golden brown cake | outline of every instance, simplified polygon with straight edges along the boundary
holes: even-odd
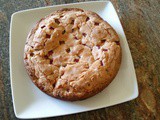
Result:
[[[116,75],[119,69],[121,61],[121,49],[118,35],[112,27],[98,15],[96,13],[76,8],[66,8],[54,12],[46,17],[41,19],[31,31],[28,36],[25,46],[24,55],[24,59],[25,67],[34,84],[40,89],[44,92],[53,97],[65,100],[69,100],[71,101],[84,99],[92,96],[98,93],[102,90],[109,85]]]

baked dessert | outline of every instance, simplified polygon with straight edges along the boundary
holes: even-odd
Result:
[[[54,12],[46,17],[41,19],[31,31],[28,36],[25,46],[24,55],[24,59],[25,67],[34,84],[41,90],[51,96],[60,99],[67,100],[71,101],[84,99],[92,96],[102,91],[105,87],[109,85],[116,75],[119,69],[121,61],[121,50],[119,38],[117,34],[113,28],[98,15],[96,13],[76,8],[66,8]]]

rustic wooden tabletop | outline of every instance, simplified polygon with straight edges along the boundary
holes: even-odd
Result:
[[[117,119],[121,120],[138,119],[147,119],[149,120],[160,119],[160,0],[111,0],[117,12],[123,26],[129,45],[132,55],[135,67],[138,83],[140,96],[136,99],[122,104],[111,107],[78,114],[71,115],[53,118],[49,118],[47,119],[64,120],[104,120],[109,119],[113,120]],[[10,81],[9,66],[9,29],[11,14],[17,11],[31,8],[68,3],[87,1],[88,0],[40,0],[36,1],[32,0],[0,0],[0,120],[12,120],[17,119],[13,111],[13,107],[11,95]]]

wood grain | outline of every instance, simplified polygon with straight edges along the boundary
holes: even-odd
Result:
[[[124,29],[129,45],[132,55],[136,71],[138,81],[139,91],[140,93],[138,98],[129,102],[118,105],[111,107],[84,113],[77,114],[59,117],[53,118],[49,118],[47,119],[64,120],[107,120],[127,120],[131,119],[133,120],[137,119],[152,120],[160,120],[160,57],[160,0],[111,0],[115,7]],[[10,84],[9,65],[9,30],[10,20],[11,14],[17,11],[32,8],[40,7],[50,5],[62,4],[67,3],[88,1],[86,0],[40,0],[36,1],[30,0],[25,0],[21,1],[15,0],[1,0],[0,3],[0,120],[12,120],[17,119],[14,114],[13,109],[11,94]]]

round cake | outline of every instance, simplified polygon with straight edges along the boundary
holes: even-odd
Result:
[[[119,38],[117,34],[113,28],[97,14],[93,12],[80,9],[76,8],[66,8],[54,12],[51,14],[41,19],[31,31],[28,36],[25,46],[24,55],[24,59],[25,67],[34,84],[41,90],[47,94],[53,97],[60,99],[72,101],[85,99],[94,95],[98,93],[102,90],[109,85],[116,75],[119,69],[121,61],[121,50]]]

